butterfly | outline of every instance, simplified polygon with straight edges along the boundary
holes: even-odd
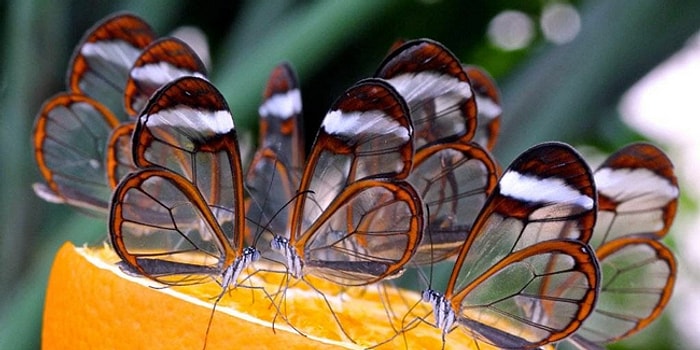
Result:
[[[281,253],[290,275],[298,279],[310,274],[341,285],[358,286],[370,284],[401,273],[404,265],[410,260],[421,237],[423,224],[422,203],[413,187],[404,180],[411,169],[413,152],[412,129],[407,109],[403,100],[386,82],[378,79],[367,79],[354,84],[334,103],[324,119],[306,161],[291,209],[286,230],[275,232],[271,242],[272,249]]]
[[[133,129],[133,119],[148,97],[163,83],[182,75],[205,75],[204,66],[194,52],[185,43],[173,38],[155,39],[155,35],[148,24],[138,17],[130,14],[122,13],[105,18],[88,31],[75,49],[67,75],[67,92],[60,93],[46,101],[37,115],[32,135],[36,162],[45,182],[34,184],[35,193],[49,202],[66,203],[87,212],[100,216],[106,215],[112,190],[122,176],[133,169],[133,163],[130,158],[130,140]]]
[[[602,349],[604,345],[627,337],[643,329],[661,314],[671,296],[676,277],[676,263],[673,253],[660,241],[668,232],[676,213],[679,190],[672,163],[660,149],[648,143],[635,143],[622,148],[609,157],[594,173],[598,191],[599,205],[598,219],[591,242],[599,259],[602,273],[602,283],[596,308],[580,329],[568,340],[582,349]]]
[[[259,147],[253,157],[246,176],[246,186],[250,195],[246,211],[250,224],[249,237],[259,230],[258,224],[273,233],[286,232],[290,224],[290,204],[299,186],[305,158],[302,118],[302,103],[300,89],[295,71],[289,63],[282,63],[275,67],[270,75],[263,96],[263,102],[259,108]]]
[[[407,181],[417,188],[426,205],[429,214],[427,232],[411,262],[419,265],[428,265],[454,256],[464,241],[477,214],[496,185],[498,177],[498,166],[488,150],[496,143],[500,114],[500,97],[494,82],[481,68],[463,65],[443,44],[427,39],[418,39],[394,44],[392,51],[381,64],[375,75],[388,80],[407,101],[415,128],[415,147],[414,166]]]
[[[444,293],[429,287],[422,292],[423,301],[431,305],[436,327],[441,330],[444,344],[447,334],[457,328],[465,332],[478,343],[486,343],[497,347],[514,349],[535,348],[563,339],[578,329],[594,307],[600,282],[600,272],[594,252],[586,243],[590,238],[595,224],[597,206],[595,185],[591,171],[575,150],[567,145],[559,143],[545,143],[530,148],[514,160],[501,176],[496,187],[487,199],[458,253]]]
[[[183,285],[200,283],[217,275],[224,290],[236,285],[240,272],[261,256],[255,248],[244,246],[244,227],[245,223],[243,174],[237,138],[232,116],[224,98],[214,86],[204,79],[196,77],[184,77],[167,84],[154,95],[142,112],[133,134],[133,157],[138,169],[125,177],[116,188],[111,203],[109,224],[111,241],[126,270],[168,285]]]

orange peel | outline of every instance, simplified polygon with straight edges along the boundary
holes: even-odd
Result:
[[[415,293],[390,287],[345,289],[313,281],[314,288],[324,291],[325,299],[302,282],[285,290],[285,298],[274,306],[260,289],[245,287],[249,283],[255,285],[267,283],[266,290],[277,291],[284,276],[278,273],[262,272],[254,273],[237,288],[226,293],[220,301],[212,318],[213,301],[221,292],[221,287],[214,282],[182,287],[162,287],[145,278],[128,275],[116,266],[119,259],[109,247],[76,247],[66,242],[57,253],[49,278],[43,319],[42,348],[92,349],[97,348],[124,349],[157,348],[180,349],[203,349],[220,349],[243,348],[250,347],[258,349],[324,349],[365,348],[385,341],[396,334],[390,323],[400,325],[409,306],[414,304],[421,297]],[[439,330],[425,323],[419,323],[416,327],[377,348],[382,349],[407,348],[442,348],[442,342]],[[451,332],[445,348],[463,348],[474,342],[463,332]],[[383,299],[388,301],[397,317],[389,322]],[[354,339],[354,343],[344,337],[338,324]],[[328,312],[328,304],[332,307],[333,313]],[[282,315],[290,322],[285,322]]]

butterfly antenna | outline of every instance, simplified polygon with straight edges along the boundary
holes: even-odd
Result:
[[[300,196],[309,192],[314,192],[306,190],[307,191],[298,192],[290,199],[278,210],[272,216],[265,225],[258,225],[263,231],[268,232],[274,235],[279,233],[274,232],[269,228],[271,224],[275,219],[284,209],[288,207]],[[257,234],[253,244],[257,244],[258,241],[262,235],[261,233]]]

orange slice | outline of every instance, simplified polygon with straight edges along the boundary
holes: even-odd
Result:
[[[390,322],[397,328],[409,307],[421,297],[415,293],[386,287],[381,292],[375,287],[341,289],[314,281],[314,287],[323,291],[325,299],[317,292],[301,283],[286,289],[284,303],[277,296],[274,306],[260,289],[244,287],[249,284],[264,286],[268,292],[280,290],[281,273],[257,272],[239,287],[223,296],[212,319],[212,302],[222,290],[215,282],[183,287],[163,287],[147,279],[124,274],[115,264],[119,259],[108,246],[94,248],[78,247],[66,242],[57,254],[49,279],[43,322],[42,348],[81,349],[202,349],[206,345],[206,349],[254,348],[259,349],[323,349],[366,348],[390,339],[394,334]],[[406,348],[441,348],[440,331],[425,323],[419,325],[378,348],[383,349]],[[463,332],[455,331],[450,334],[446,348],[462,348],[473,343]],[[391,305],[396,317],[390,321],[384,305]],[[354,339],[355,344],[344,337],[338,324]],[[207,326],[211,319],[211,327],[207,334]]]

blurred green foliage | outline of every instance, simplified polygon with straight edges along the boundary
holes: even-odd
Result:
[[[546,42],[539,35],[529,48],[508,53],[491,46],[484,35],[489,21],[503,9],[518,9],[537,18],[548,1],[481,0],[343,1],[139,1],[92,1],[0,0],[0,37],[3,42],[0,63],[0,209],[0,349],[31,349],[39,347],[44,290],[53,255],[64,241],[96,243],[104,238],[105,222],[76,213],[68,207],[45,203],[32,194],[31,184],[39,180],[29,139],[34,116],[44,99],[64,89],[64,73],[72,50],[85,30],[98,20],[114,11],[127,10],[142,16],[163,36],[179,25],[199,25],[208,35],[213,57],[212,78],[228,99],[239,128],[254,129],[262,87],[272,66],[286,59],[297,68],[302,86],[308,145],[329,104],[353,82],[371,75],[396,38],[430,37],[443,43],[465,62],[484,66],[497,78],[504,97],[503,131],[495,156],[505,165],[526,147],[545,140],[559,140],[576,144],[587,143],[608,151],[641,137],[620,122],[615,107],[621,95],[644,74],[675,51],[700,27],[700,2],[689,0],[663,2],[649,0],[575,1],[582,17],[582,29],[575,41],[558,47]],[[645,348],[668,348],[677,339],[669,321],[658,322],[643,338]]]

